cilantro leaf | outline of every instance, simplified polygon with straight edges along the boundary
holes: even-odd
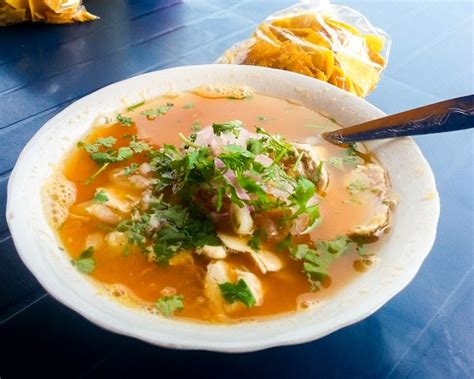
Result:
[[[196,122],[195,120],[191,126],[191,130],[194,132],[197,132],[201,130],[201,122],[200,120],[196,120]]]
[[[122,161],[131,158],[133,155],[133,150],[129,147],[120,147],[118,150],[116,158],[116,161]]]
[[[247,142],[247,150],[251,152],[255,155],[257,155],[263,153],[265,150],[263,143],[260,139],[252,138],[250,138]]]
[[[300,176],[297,180],[297,184],[291,197],[293,201],[297,204],[303,209],[306,207],[306,203],[315,195],[316,189],[314,183],[303,176]]]
[[[186,109],[191,109],[195,107],[195,104],[193,103],[188,103],[184,105],[183,108]]]
[[[221,186],[220,186],[217,191],[216,204],[216,211],[219,213],[222,207],[222,203],[223,197],[225,193],[225,187]]]
[[[142,112],[140,113],[145,116],[149,119],[153,119],[157,117],[158,116],[162,116],[169,112],[174,105],[173,103],[166,103],[166,105],[163,105],[158,107],[154,109],[149,109]]]
[[[227,145],[223,147],[223,152],[218,156],[220,160],[224,163],[226,167],[233,171],[240,173],[250,168],[251,165],[254,160],[254,154],[247,150],[237,145]]]
[[[183,295],[175,295],[171,296],[164,296],[155,302],[155,306],[161,314],[162,314],[166,317],[170,317],[177,311],[184,309],[184,305],[183,300],[184,299]]]
[[[83,273],[88,274],[92,273],[95,269],[96,263],[94,259],[92,258],[94,251],[94,246],[90,246],[80,254],[79,258],[75,259],[74,258],[71,262],[76,268],[79,272]]]
[[[103,146],[109,148],[107,147],[112,147],[117,141],[117,139],[111,136],[103,138],[98,138],[95,143]]]
[[[129,117],[124,116],[119,113],[119,114],[116,115],[116,120],[120,125],[128,127],[132,126],[133,122],[133,120]]]
[[[370,188],[362,181],[360,180],[356,180],[348,184],[347,188],[351,194],[355,194],[366,191]]]
[[[248,242],[248,246],[252,248],[253,250],[258,251],[260,250],[261,246],[261,231],[258,229],[256,229],[252,235]]]
[[[81,145],[80,146],[84,148],[84,150],[90,154],[95,153],[99,151],[101,146],[106,147],[108,148],[113,146],[117,141],[115,137],[109,136],[111,137],[99,138],[94,142],[96,143],[88,144],[81,143]]]
[[[239,279],[238,283],[233,283],[227,282],[219,284],[219,287],[224,298],[228,303],[232,304],[239,300],[241,302],[248,308],[255,306],[256,302],[255,298],[247,284],[243,279]]]
[[[303,270],[306,274],[313,290],[319,289],[322,285],[323,281],[329,276],[329,267],[334,261],[348,250],[349,245],[352,241],[346,237],[339,237],[333,240],[325,241],[318,241],[317,248],[313,248],[306,244],[300,244],[294,245],[290,237],[286,240],[285,247],[289,248],[292,258],[303,262]]]
[[[261,135],[260,140],[262,141],[266,151],[274,155],[274,161],[278,163],[281,159],[285,160],[291,156],[295,156],[295,149],[291,143],[287,142],[283,136],[276,134],[271,135],[265,130],[263,128],[257,127],[256,132]]]
[[[355,167],[359,165],[364,163],[363,159],[358,156],[354,155],[347,155],[349,156],[339,157],[330,157],[326,162],[331,165],[341,170],[343,169],[344,165]]]
[[[129,145],[129,146],[133,151],[135,153],[140,153],[151,150],[151,147],[146,143],[142,141],[140,141],[132,140]]]
[[[237,179],[238,184],[249,194],[255,194],[258,198],[258,202],[262,205],[271,203],[270,199],[266,193],[258,183],[253,179],[247,176],[238,176]]]
[[[349,246],[349,244],[350,240],[348,238],[344,237],[337,237],[336,239],[327,241],[321,241],[319,242],[319,246],[329,253],[335,255],[340,255],[346,251]]]
[[[104,203],[108,201],[109,199],[105,191],[103,190],[99,190],[101,191],[97,191],[94,196],[93,201],[99,203]]]
[[[105,164],[106,163],[112,163],[117,161],[117,158],[113,151],[112,153],[105,152],[95,152],[90,155],[90,156],[92,160],[101,165]]]
[[[237,137],[238,137],[240,132],[239,129],[243,127],[243,125],[241,121],[237,120],[226,121],[228,122],[218,123],[213,123],[212,128],[215,135],[219,136],[223,133],[227,133],[231,132],[232,133]]]
[[[129,166],[124,168],[124,174],[125,176],[129,176],[133,174],[138,168],[139,167],[137,163],[131,163]]]
[[[316,189],[314,183],[302,176],[300,176],[297,181],[297,184],[293,194],[292,194],[291,198],[294,204],[298,206],[297,211],[293,215],[294,219],[302,214],[306,214],[309,216],[308,225],[306,229],[303,234],[315,227],[320,223],[320,215],[319,208],[318,204],[308,205],[308,201],[315,195]]]

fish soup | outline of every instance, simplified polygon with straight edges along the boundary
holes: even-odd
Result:
[[[393,203],[386,173],[373,155],[361,144],[338,146],[327,143],[319,137],[321,132],[339,127],[334,120],[290,101],[253,93],[247,89],[231,89],[205,86],[193,92],[176,94],[134,105],[110,117],[101,117],[70,152],[44,189],[45,209],[72,264],[80,271],[105,288],[120,301],[160,315],[204,322],[228,323],[274,317],[315,307],[378,261],[377,252],[389,224]]]

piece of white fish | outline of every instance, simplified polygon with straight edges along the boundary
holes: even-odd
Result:
[[[275,254],[263,249],[256,251],[248,245],[248,239],[229,235],[221,233],[217,233],[219,237],[226,247],[234,251],[239,252],[249,253],[255,262],[262,273],[272,272],[279,271],[283,265],[280,259]]]

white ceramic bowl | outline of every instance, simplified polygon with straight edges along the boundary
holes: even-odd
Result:
[[[72,267],[66,254],[58,248],[58,241],[48,226],[41,206],[40,189],[45,179],[50,175],[52,168],[86,131],[97,116],[140,101],[156,97],[170,90],[186,90],[205,84],[248,85],[259,93],[276,97],[297,100],[309,108],[327,113],[343,125],[350,125],[383,116],[382,112],[365,101],[324,82],[294,73],[250,66],[204,65],[181,67],[145,74],[106,87],[85,97],[71,105],[47,122],[31,140],[21,154],[11,176],[8,189],[7,218],[15,245],[22,260],[46,290],[55,298],[93,322],[109,330],[165,347],[233,352],[253,351],[274,346],[295,344],[317,339],[369,316],[405,287],[414,277],[430,250],[434,241],[439,213],[439,201],[432,172],[414,141],[409,138],[372,142],[368,144],[388,170],[393,187],[399,198],[390,234],[380,254],[381,263],[345,287],[335,296],[311,311],[269,321],[243,323],[234,325],[207,325],[162,318],[123,306],[99,292],[91,281]]]

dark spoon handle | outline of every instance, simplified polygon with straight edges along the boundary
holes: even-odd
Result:
[[[474,94],[462,97],[448,100],[371,121],[353,126],[329,132],[321,133],[326,140],[336,143],[347,143],[378,139],[446,132],[474,128]]]

